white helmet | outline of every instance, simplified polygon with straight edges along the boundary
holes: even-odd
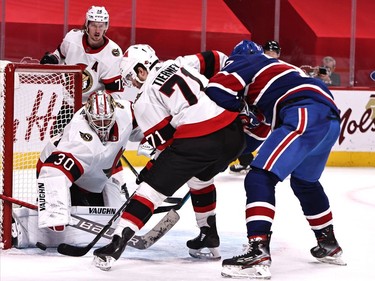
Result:
[[[136,79],[138,82],[143,83],[143,81],[140,81],[134,68],[140,64],[147,69],[148,73],[152,68],[159,60],[153,48],[146,44],[136,44],[138,45],[133,45],[128,48],[124,53],[122,64],[122,71],[125,85],[129,82],[131,82],[129,78],[131,77]]]
[[[108,94],[103,91],[99,91],[91,94],[88,99],[85,106],[87,119],[89,124],[99,137],[102,143],[105,144],[108,140],[110,131],[113,126],[115,122],[115,108],[116,104],[112,96]]]
[[[106,7],[95,6],[91,6],[93,7],[90,7],[86,14],[86,16],[85,27],[87,28],[90,21],[96,22],[100,22],[107,23],[107,28],[108,30],[109,22],[109,15],[105,8]]]

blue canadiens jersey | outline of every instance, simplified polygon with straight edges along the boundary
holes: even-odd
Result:
[[[300,68],[269,56],[260,53],[249,55],[234,55],[229,57],[225,65],[220,72],[210,79],[206,92],[208,96],[221,106],[232,111],[239,111],[242,105],[241,103],[242,97],[250,105],[255,105],[265,117],[265,122],[269,124],[274,123],[280,108],[289,102],[299,99],[306,98],[310,98],[328,106],[339,115],[339,111],[334,102],[332,94],[324,83],[317,79],[307,76]]]

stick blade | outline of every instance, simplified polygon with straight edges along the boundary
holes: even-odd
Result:
[[[63,243],[61,244],[59,244],[57,248],[58,253],[62,254],[63,255],[71,256],[75,257],[79,257],[83,256],[88,253],[91,248],[87,246],[83,247],[76,246]]]
[[[148,248],[158,241],[161,238],[177,223],[180,217],[176,211],[172,209],[148,232],[142,236],[135,236],[130,240],[129,240],[127,244],[132,247],[142,250]]]

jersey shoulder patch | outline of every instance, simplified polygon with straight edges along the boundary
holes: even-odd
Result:
[[[116,57],[120,56],[120,51],[117,47],[116,49],[112,49],[112,55]]]
[[[80,131],[80,133],[79,131],[81,137],[84,141],[89,142],[93,140],[93,136],[92,135],[88,133],[84,133]]]

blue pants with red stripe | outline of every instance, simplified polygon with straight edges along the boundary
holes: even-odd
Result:
[[[270,233],[275,211],[275,187],[278,182],[283,180],[290,175],[290,183],[294,193],[300,202],[303,212],[316,236],[321,229],[332,223],[332,215],[330,210],[329,201],[319,181],[331,150],[340,133],[340,124],[339,117],[327,106],[310,99],[304,99],[283,107],[278,114],[278,126],[270,135],[260,148],[251,165],[253,169],[246,175],[245,186],[247,199],[246,216],[248,236]]]

